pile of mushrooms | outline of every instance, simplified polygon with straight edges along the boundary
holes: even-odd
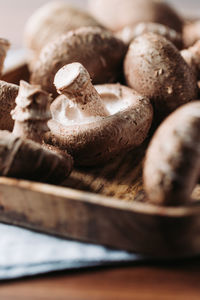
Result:
[[[0,175],[54,182],[63,180],[72,172],[73,165],[88,167],[104,164],[118,156],[140,147],[145,142],[151,140],[146,154],[144,166],[144,188],[149,202],[158,205],[177,205],[189,203],[192,191],[199,179],[200,145],[199,133],[200,125],[200,105],[198,100],[200,83],[200,45],[199,20],[187,21],[165,2],[154,0],[89,0],[89,13],[84,12],[61,1],[54,1],[46,4],[33,14],[29,20],[25,29],[25,44],[29,51],[28,65],[30,72],[30,83],[21,81],[19,86],[0,81],[0,129],[9,131],[0,131]],[[0,67],[2,68],[9,42],[0,39]],[[23,166],[28,157],[37,161],[30,172]]]

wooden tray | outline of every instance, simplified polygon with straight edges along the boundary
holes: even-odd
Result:
[[[0,221],[64,237],[108,246],[119,249],[123,249],[160,258],[188,257],[200,254],[200,205],[198,201],[200,197],[200,188],[196,189],[193,196],[197,201],[189,206],[174,208],[168,208],[156,207],[145,203],[145,196],[142,185],[142,162],[147,145],[143,145],[140,149],[118,158],[101,168],[89,169],[75,169],[62,187],[6,178],[0,178]],[[3,79],[15,83],[22,79],[28,79],[28,71],[25,63],[5,72]]]

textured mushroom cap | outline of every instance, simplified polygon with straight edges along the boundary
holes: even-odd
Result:
[[[48,122],[51,133],[47,133],[44,140],[48,143],[58,147],[63,150],[67,150],[74,158],[75,164],[85,166],[91,166],[103,163],[121,153],[126,152],[141,145],[146,138],[152,123],[153,115],[153,110],[152,106],[147,98],[140,95],[130,88],[116,84],[109,84],[105,85],[95,86],[102,99],[102,100],[110,114],[108,117],[92,117],[81,122],[78,118],[74,120],[67,120],[67,115],[71,114],[67,103],[68,99],[63,95],[57,98],[53,103],[51,107],[52,114],[54,118]]]
[[[130,44],[135,38],[143,34],[151,32],[163,36],[174,44],[178,49],[182,49],[183,46],[182,35],[171,28],[162,24],[150,22],[142,22],[140,23],[127,26],[126,26],[121,30],[117,33],[118,38],[121,38],[126,44]]]
[[[200,173],[200,102],[192,102],[181,107],[168,117],[160,126],[155,134],[147,151],[144,167],[144,187],[150,202],[160,205],[169,205],[173,206],[187,203],[190,199],[191,194],[198,181]]]
[[[12,110],[15,106],[15,99],[17,96],[19,89],[20,88],[16,85],[8,83],[4,81],[0,81],[0,130],[5,130],[12,131],[14,123],[10,114]]]
[[[68,32],[68,31],[76,29],[80,27],[87,26],[100,26],[100,24],[91,16],[89,14],[71,6],[65,2],[61,1],[54,1],[47,3],[34,12],[34,13],[27,22],[25,30],[25,45],[30,49],[36,52],[40,52],[41,49],[47,44],[55,39],[59,36]]]
[[[152,33],[148,33],[138,37],[131,43],[125,60],[124,67],[126,80],[129,86],[136,90],[139,93],[144,95],[152,100],[155,108],[156,116],[159,119],[164,117],[180,106],[192,100],[197,99],[197,85],[196,78],[192,71],[183,58],[175,46],[169,41],[163,37]]]
[[[41,145],[30,140],[27,140],[16,137],[11,133],[7,131],[0,131],[0,175],[2,176],[13,177],[23,179],[34,180],[43,182],[54,183],[59,183],[63,181],[68,176],[72,169],[73,164],[73,160],[70,155],[64,156],[42,148]]]
[[[94,16],[98,20],[109,29],[116,31],[121,29],[125,26],[135,24],[141,22],[151,22],[160,23],[170,27],[174,29],[178,32],[182,32],[183,21],[181,19],[178,15],[169,5],[158,0],[96,0],[89,0],[89,5],[90,11]]]
[[[112,33],[97,27],[84,27],[70,32],[44,47],[37,62],[34,67],[31,78],[31,84],[40,84],[43,89],[55,94],[56,92],[54,85],[53,86],[54,77],[58,70],[65,65],[75,62],[81,63],[88,71],[92,79],[94,84],[98,84],[108,82],[113,82],[118,79],[122,71],[123,60],[127,50],[127,46],[121,41],[113,36]]]
[[[187,48],[191,46],[200,39],[200,20],[195,21],[191,22],[185,24],[183,30],[183,35],[184,47]]]

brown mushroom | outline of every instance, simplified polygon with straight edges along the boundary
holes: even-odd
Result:
[[[200,173],[200,102],[192,102],[181,107],[168,117],[158,129],[153,138],[147,152],[144,167],[144,186],[149,202],[159,205],[168,206],[166,205],[174,206],[188,203],[190,199],[193,190],[199,179]]]
[[[156,119],[160,120],[180,106],[188,102],[197,98],[198,92],[196,78],[192,71],[183,58],[176,47],[169,41],[162,36],[151,33],[147,33],[138,37],[131,43],[125,60],[124,67],[126,80],[129,86],[136,90],[139,93],[149,98],[152,102],[155,108]]]
[[[41,52],[40,57],[34,67],[31,78],[31,84],[41,85],[41,88],[49,92],[56,93],[56,91],[53,85],[54,76],[59,69],[65,65],[74,62],[80,62],[86,67],[94,83],[99,84],[97,83],[113,82],[119,78],[122,72],[122,68],[123,60],[127,50],[127,46],[123,42],[116,38],[109,32],[96,27],[84,27],[70,32],[67,34],[60,37],[52,43],[48,44]]]
[[[45,141],[63,150],[67,150],[74,158],[76,165],[89,166],[96,165],[103,162],[103,163],[121,153],[135,148],[141,145],[146,138],[150,129],[153,117],[153,110],[149,100],[145,97],[140,95],[130,88],[117,84],[106,84],[93,87],[90,80],[89,75],[82,65],[76,63],[65,67],[55,76],[55,84],[59,91],[64,93],[52,103],[51,108],[53,119],[48,122],[51,132],[45,135]],[[61,73],[64,77],[59,77]]]
[[[50,108],[50,104],[52,100],[50,95],[46,92],[42,90],[40,86],[35,86],[31,85],[24,81],[21,81],[18,95],[16,99],[16,105],[15,109],[11,113],[12,117],[15,122],[13,132],[15,136],[26,138],[42,144],[44,134],[49,130],[47,125],[47,121],[51,118]]]
[[[184,26],[183,31],[183,37],[184,47],[187,48],[193,46],[196,41],[200,40],[200,20],[195,20],[191,22],[187,22]]]
[[[30,140],[22,139],[7,131],[0,131],[0,176],[12,177],[17,178],[38,181],[44,182],[53,183],[53,184],[62,182],[68,176],[71,171],[72,167],[72,161],[62,155],[47,150],[42,148],[41,145]]]
[[[190,67],[195,75],[198,81],[199,78],[200,80],[200,40],[199,40],[191,47],[187,49],[182,50],[181,53],[182,56],[186,62]]]
[[[49,94],[41,90],[40,86],[33,86],[24,81],[21,80],[18,95],[16,99],[16,108],[11,112],[14,122],[15,120],[14,127],[12,134],[6,140],[4,137],[6,133],[0,131],[0,142],[2,145],[2,154],[0,152],[0,159],[5,147],[8,147],[9,152],[5,160],[5,164],[6,172],[2,171],[4,176],[12,176],[20,178],[52,182],[56,183],[65,179],[70,173],[73,167],[73,159],[67,152],[60,151],[49,145],[44,144],[44,135],[49,129],[47,122],[51,117],[50,109],[51,97]],[[15,158],[15,145],[19,145],[20,148],[17,156]],[[42,168],[44,169],[40,179],[40,173]],[[10,159],[11,161],[11,165],[6,166]],[[28,157],[30,154],[30,163],[28,164]],[[34,167],[29,164],[34,164],[34,159],[36,164]],[[28,167],[23,166],[27,163]],[[35,142],[31,144],[31,140]],[[24,161],[23,162],[23,156],[24,154]]]
[[[76,29],[80,27],[87,26],[100,26],[100,24],[91,16],[87,13],[82,11],[77,8],[73,7],[67,3],[63,1],[53,1],[47,3],[41,7],[31,16],[26,25],[25,30],[25,44],[28,48],[32,50],[37,54],[39,53],[44,46],[58,37],[63,34],[67,33],[68,31]]]
[[[8,49],[9,49],[10,45],[9,41],[5,39],[0,38],[0,76],[1,78],[4,63]]]
[[[151,32],[163,36],[167,39],[171,41],[178,49],[182,49],[183,46],[182,35],[171,28],[162,24],[150,22],[142,22],[140,23],[127,26],[126,26],[121,30],[117,32],[116,36],[121,39],[127,44],[129,45],[135,38],[143,34]]]
[[[99,21],[108,28],[114,31],[117,31],[128,25],[136,24],[140,22],[151,22],[160,23],[174,29],[178,32],[182,32],[183,21],[179,15],[168,4],[161,1],[155,0],[105,0],[89,0],[89,7],[90,11],[94,16]]]
[[[13,84],[8,83],[4,81],[0,81],[0,130],[7,130],[12,131],[13,125],[14,124],[10,115],[11,110],[14,108],[14,101],[17,95],[18,91],[18,86]],[[3,67],[7,52],[10,46],[10,44],[7,40],[3,39],[0,39],[0,77],[2,74]]]
[[[0,81],[0,130],[5,130],[12,131],[13,129],[14,122],[13,121],[10,114],[15,105],[15,99],[18,93],[19,87],[16,85],[2,81]]]

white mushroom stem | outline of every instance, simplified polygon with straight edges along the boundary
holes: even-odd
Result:
[[[181,51],[181,54],[184,59],[191,68],[195,74],[199,79],[200,75],[200,40],[199,40],[191,47],[187,49]]]
[[[58,93],[63,94],[70,100],[74,102],[77,106],[80,111],[82,116],[87,117],[91,116],[95,117],[97,116],[104,117],[109,115],[109,114],[100,96],[92,84],[90,76],[87,70],[79,63],[73,63],[65,66],[58,71],[55,77],[54,83]]]
[[[50,108],[51,98],[49,94],[41,89],[39,86],[34,86],[27,83],[21,80],[20,84],[19,93],[16,99],[16,105],[15,109],[11,113],[12,117],[15,122],[13,132],[15,136],[27,138],[42,144],[44,135],[49,129],[47,122],[51,117]]]
[[[8,49],[9,49],[10,45],[9,41],[5,39],[0,38],[0,77],[3,69],[3,67],[4,63]]]

